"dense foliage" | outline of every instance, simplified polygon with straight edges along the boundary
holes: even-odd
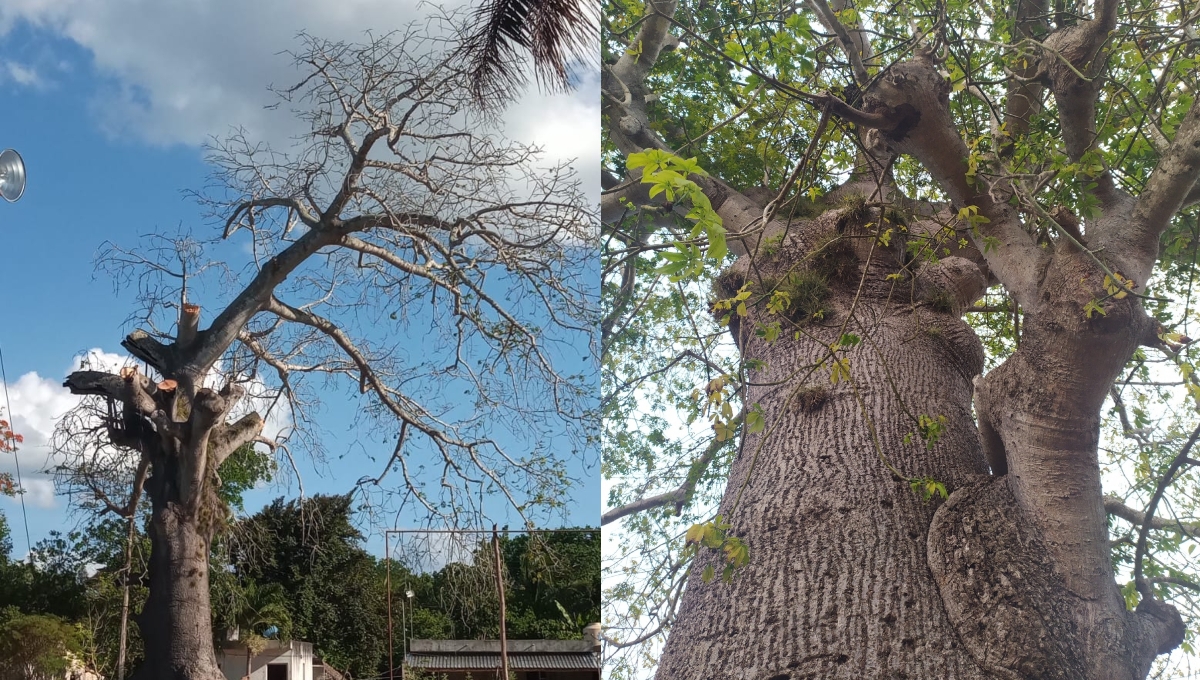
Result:
[[[211,554],[214,644],[223,642],[229,629],[239,626],[241,639],[261,639],[263,634],[312,642],[325,662],[356,677],[371,677],[386,668],[387,644],[385,563],[362,548],[363,536],[354,525],[354,508],[349,496],[317,496],[303,502],[279,499],[229,528]],[[17,618],[12,625],[71,634],[61,639],[91,667],[106,677],[115,677],[127,524],[114,519],[103,520],[67,535],[55,534],[35,546],[33,562],[13,561],[6,520],[0,514],[0,606]],[[556,534],[535,541],[524,535],[501,540],[507,587],[508,634],[511,639],[578,639],[584,626],[600,618],[599,531]],[[475,551],[471,563],[451,563],[431,572],[413,573],[397,562],[392,565],[396,657],[402,658],[408,637],[465,640],[498,635],[498,614],[491,544],[485,542]],[[135,613],[146,596],[145,577],[148,540],[139,530],[133,550],[131,604]],[[142,657],[137,627],[129,625],[128,664],[135,667]],[[408,589],[415,591],[411,601],[405,596]]]

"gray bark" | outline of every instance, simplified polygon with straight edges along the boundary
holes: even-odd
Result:
[[[895,283],[885,276],[902,268],[901,249],[875,246],[869,270],[862,271],[871,239],[845,222],[845,210],[831,209],[815,220],[793,225],[779,254],[758,258],[752,271],[745,256],[722,277],[723,294],[750,280],[759,291],[801,262],[836,225],[852,249],[841,249],[824,320],[803,322],[800,341],[788,329],[770,345],[750,331],[753,321],[771,322],[761,305],[731,328],[745,359],[763,360],[768,367],[752,374],[744,402],[764,407],[767,431],[746,437],[719,511],[751,549],[751,561],[726,583],[701,579],[704,566],[723,567],[716,552],[699,556],[660,663],[658,678],[798,679],[803,678],[1142,678],[1156,654],[1178,645],[1183,629],[1174,610],[1151,601],[1128,613],[1112,576],[1096,453],[1100,405],[1114,375],[1143,336],[1141,311],[1131,304],[1101,320],[1087,320],[1076,292],[1052,276],[1043,282],[1044,290],[1070,291],[1027,314],[1026,334],[1015,357],[978,382],[984,354],[976,335],[956,314],[984,290],[978,252],[968,248]],[[812,372],[809,367],[825,360],[852,305],[856,306],[846,329],[864,340],[848,353],[854,383],[831,384],[828,363]],[[972,417],[973,396],[1009,468],[1007,476],[988,476],[985,443]],[[879,452],[905,477],[933,477],[953,492],[947,502],[925,501],[881,462]],[[927,450],[913,420],[919,415],[946,416],[946,433]],[[1078,257],[1063,255],[1058,276],[1077,276]],[[1102,358],[1103,371],[1078,356]],[[878,215],[857,217],[858,225],[878,220]]]
[[[854,383],[831,384],[827,366],[809,375],[806,367],[823,360],[855,298],[861,264],[831,282],[832,292],[824,320],[802,326],[819,340],[794,340],[788,330],[772,345],[748,331],[750,320],[772,321],[759,306],[735,330],[744,358],[767,361],[767,369],[752,373],[744,402],[762,404],[768,424],[764,434],[748,436],[734,465],[720,512],[732,518],[732,532],[750,544],[751,561],[728,582],[703,583],[699,573],[716,555],[699,557],[659,666],[659,678],[963,678],[988,677],[962,644],[944,606],[927,558],[926,537],[938,504],[924,501],[881,462],[863,412],[870,417],[881,449],[893,466],[909,475],[934,477],[954,489],[986,477],[988,471],[971,416],[972,380],[982,368],[983,350],[971,329],[952,313],[896,302],[912,288],[912,281],[890,282],[884,277],[896,269],[896,254],[877,250],[848,330],[865,340],[848,353]],[[763,270],[768,278],[796,263],[838,221],[839,211],[832,211],[811,222],[793,226],[785,248]],[[906,412],[947,416],[946,434],[928,451],[919,437],[905,445],[904,436],[916,428]],[[747,266],[745,258],[733,268],[731,289]],[[732,506],[740,491],[743,496],[736,511]]]
[[[149,563],[149,594],[143,609],[136,619],[145,644],[146,660],[132,676],[134,680],[222,680],[224,676],[219,669],[214,652],[209,591],[208,561],[212,528],[202,517],[189,514],[181,503],[170,499],[170,485],[165,479],[155,480],[152,476],[147,488],[154,507],[149,532],[152,545]]]

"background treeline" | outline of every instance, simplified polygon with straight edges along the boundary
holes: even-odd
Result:
[[[359,679],[377,676],[387,665],[386,562],[365,551],[349,496],[317,496],[303,501],[279,499],[252,516],[229,524],[215,545],[210,560],[214,642],[220,642],[235,625],[252,646],[263,643],[262,634],[312,642],[326,663]],[[128,522],[113,517],[68,534],[55,534],[35,546],[32,562],[13,556],[8,523],[0,516],[0,679],[6,663],[24,663],[9,646],[26,654],[44,653],[43,663],[50,671],[65,649],[73,650],[86,664],[107,678],[116,678]],[[505,572],[508,636],[514,639],[578,639],[585,624],[600,620],[600,534],[598,530],[500,539]],[[403,657],[406,627],[414,638],[456,639],[493,638],[498,635],[498,603],[490,538],[483,536],[471,555],[426,573],[412,573],[400,563],[404,553],[396,552],[391,577],[397,665]],[[138,612],[146,596],[145,565],[150,545],[139,525],[132,544],[130,609]],[[127,670],[136,667],[143,653],[137,627],[132,618],[128,627]],[[241,490],[227,485],[232,506],[239,507]]]

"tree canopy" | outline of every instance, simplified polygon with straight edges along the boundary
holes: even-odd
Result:
[[[1126,606],[1146,612],[1160,599],[1179,609],[1186,627],[1181,650],[1190,655],[1197,626],[1197,572],[1193,561],[1197,474],[1186,460],[1196,433],[1199,390],[1192,346],[1198,224],[1196,66],[1200,4],[1152,2],[808,2],[606,1],[603,26],[604,240],[603,340],[604,475],[612,481],[605,523],[620,521],[625,540],[608,556],[606,602],[614,677],[634,677],[655,663],[687,590],[722,574],[732,581],[769,539],[739,531],[729,513],[751,482],[727,476],[795,422],[819,421],[828,429],[861,430],[878,468],[903,481],[915,498],[935,505],[966,484],[925,472],[948,447],[982,447],[996,477],[1018,465],[1022,482],[1105,506],[1087,525],[1111,541],[1111,561]],[[927,404],[903,401],[898,423],[875,421],[881,412],[855,407],[836,423],[820,410],[835,393],[904,393],[866,368],[880,363],[881,318],[916,304],[919,312],[963,316],[981,343],[983,378],[975,378],[975,421],[967,391],[966,419],[950,422]],[[1079,442],[1092,441],[1093,459],[1082,457],[1059,472],[1028,466],[1012,423],[991,412],[1026,412],[1015,392],[987,389],[1010,377],[1060,391],[1053,402],[1066,424],[1079,411]],[[1095,343],[1088,352],[1038,344],[1055,332],[1053,323],[1080,338],[1118,328],[1133,340],[1120,349]],[[827,214],[837,217],[836,230],[822,240],[802,235]],[[1019,489],[1016,504],[1024,513],[1031,505]],[[1192,663],[1185,655],[1171,662],[1178,671]]]

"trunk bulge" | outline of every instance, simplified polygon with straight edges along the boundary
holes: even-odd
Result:
[[[847,678],[1040,678],[1130,680],[1144,677],[1154,657],[1178,644],[1182,632],[1177,613],[1152,601],[1128,613],[1112,576],[1097,462],[1098,413],[1107,385],[1141,338],[1140,310],[1130,303],[1110,308],[1107,318],[1088,320],[1075,282],[1088,268],[1066,254],[1051,267],[1042,287],[1057,292],[1029,311],[1020,350],[980,382],[983,354],[979,339],[958,314],[984,290],[977,252],[965,248],[931,263],[908,257],[903,240],[934,237],[938,255],[959,238],[922,217],[868,209],[843,190],[842,207],[790,227],[783,242],[741,259],[719,279],[721,299],[747,284],[764,301],[776,290],[788,291],[793,302],[779,339],[769,343],[762,327],[779,319],[758,302],[730,325],[744,359],[764,367],[750,372],[743,395],[746,406],[760,405],[767,429],[745,438],[719,511],[750,549],[750,563],[734,572],[730,583],[701,578],[706,565],[721,573],[722,555],[701,550],[659,665],[659,680]],[[952,492],[947,501],[917,493],[931,478]],[[981,438],[971,412],[976,384],[980,419],[986,436]],[[1078,360],[1080,352],[1096,357],[1092,365]],[[891,241],[875,237],[890,226]]]
[[[986,478],[988,471],[971,417],[972,381],[982,368],[983,350],[971,329],[953,313],[963,300],[979,294],[983,276],[972,263],[960,257],[944,258],[938,269],[913,278],[888,279],[904,258],[899,224],[892,224],[894,239],[886,247],[861,226],[882,221],[877,212],[854,207],[831,210],[802,226],[794,223],[776,255],[758,257],[752,269],[744,256],[722,279],[721,298],[748,279],[756,293],[802,281],[823,281],[829,291],[817,308],[790,309],[779,340],[768,344],[751,326],[779,320],[757,304],[732,329],[745,359],[767,362],[765,369],[749,372],[744,404],[759,404],[766,415],[766,431],[745,438],[720,510],[750,549],[750,562],[725,583],[719,578],[704,584],[700,572],[710,563],[721,573],[720,556],[701,552],[659,665],[659,680],[907,677],[917,679],[990,677],[964,647],[942,604],[938,586],[927,564],[925,533],[937,508],[889,470],[888,464],[909,478],[930,477],[952,489]],[[832,382],[829,354],[853,305],[853,315],[844,331],[863,340],[838,356],[849,361],[850,378]],[[944,418],[941,432],[928,444],[920,436],[920,417]],[[859,280],[869,253],[872,263],[859,289]]]

